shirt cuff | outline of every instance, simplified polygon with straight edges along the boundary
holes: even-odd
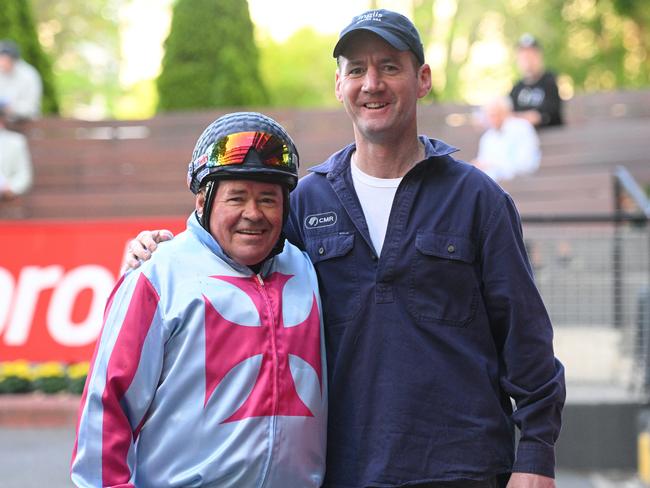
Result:
[[[527,442],[520,442],[518,446],[516,459],[512,471],[517,472],[537,474],[553,478],[555,477],[555,451],[554,446],[549,446],[537,443]]]

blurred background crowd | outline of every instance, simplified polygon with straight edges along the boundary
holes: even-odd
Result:
[[[566,100],[578,93],[647,87],[650,82],[649,40],[650,5],[646,2],[623,0],[454,0],[331,1],[325,6],[310,2],[249,0],[222,0],[218,2],[203,0],[100,0],[94,1],[6,0],[0,13],[0,37],[14,40],[20,46],[25,60],[35,66],[44,79],[43,113],[82,118],[147,118],[158,112],[247,105],[287,107],[331,107],[337,104],[331,93],[333,75],[330,50],[342,25],[357,12],[370,7],[390,8],[410,15],[418,26],[434,76],[434,88],[428,103],[452,101],[480,105],[493,96],[507,93],[518,78],[515,47],[522,33],[531,33],[542,43],[547,62],[558,75],[559,94]]]

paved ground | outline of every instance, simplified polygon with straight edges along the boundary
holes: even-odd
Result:
[[[0,488],[68,488],[72,486],[68,476],[69,461],[74,439],[73,428],[44,428],[38,429],[16,428],[1,428],[0,433]],[[645,488],[636,478],[634,473],[603,473],[597,472],[581,473],[560,470],[557,477],[557,488]]]
[[[72,484],[68,475],[70,458],[74,437],[74,430],[70,428],[43,429],[18,429],[2,428],[0,434],[0,488],[70,488]]]

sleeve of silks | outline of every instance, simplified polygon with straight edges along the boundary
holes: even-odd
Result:
[[[155,393],[162,369],[164,343],[158,293],[145,275],[137,271],[125,275],[116,286],[107,303],[102,330],[82,397],[78,418],[77,433],[71,463],[71,476],[76,487],[133,487],[135,451],[134,447],[139,433],[147,417],[147,412]]]

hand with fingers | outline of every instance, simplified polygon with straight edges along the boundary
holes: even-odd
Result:
[[[171,240],[174,236],[170,230],[164,229],[150,231],[146,230],[142,231],[137,235],[135,239],[131,240],[126,248],[121,267],[123,273],[129,270],[138,268],[142,262],[151,258],[152,252],[156,250],[158,244],[164,241]]]

